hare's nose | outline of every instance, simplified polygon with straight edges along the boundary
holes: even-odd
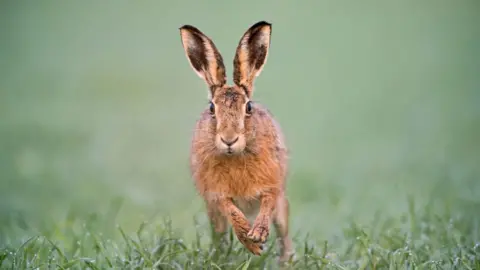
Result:
[[[231,146],[238,141],[239,137],[234,138],[236,139],[230,140],[226,140],[223,138],[221,138],[221,141],[226,145],[230,147]]]

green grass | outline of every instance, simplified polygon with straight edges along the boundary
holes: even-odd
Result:
[[[69,214],[66,220],[40,233],[24,233],[22,241],[15,240],[16,244],[8,244],[0,249],[0,264],[3,269],[103,269],[109,268],[124,269],[273,269],[277,268],[274,232],[266,245],[266,250],[261,257],[251,256],[238,242],[231,231],[229,245],[220,249],[211,244],[208,227],[196,225],[196,238],[191,241],[185,241],[169,219],[158,222],[142,222],[136,231],[124,231],[120,226],[108,227],[105,219],[115,218],[92,213],[87,219],[78,219],[73,212]],[[296,257],[286,264],[294,269],[480,269],[480,245],[478,208],[473,205],[465,205],[454,212],[445,207],[442,215],[434,214],[432,203],[417,211],[412,198],[408,201],[409,211],[403,215],[396,217],[382,217],[378,212],[374,220],[369,226],[361,226],[355,223],[343,224],[343,235],[334,243],[307,235],[303,237],[294,236],[296,248]]]

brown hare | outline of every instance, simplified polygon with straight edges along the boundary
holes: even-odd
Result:
[[[197,121],[191,146],[190,167],[196,188],[205,201],[209,216],[216,236],[224,235],[230,222],[239,241],[253,254],[260,255],[269,234],[270,225],[273,221],[279,240],[281,261],[287,260],[292,253],[292,243],[288,235],[289,202],[286,197],[287,151],[280,127],[266,108],[252,101],[254,79],[260,74],[266,61],[269,49],[272,25],[262,20],[250,27],[240,40],[233,63],[234,67],[233,78],[234,85],[226,85],[226,73],[222,57],[211,39],[191,25],[184,25],[180,29],[182,43],[188,60],[194,70],[208,85],[210,102]],[[247,217],[253,222],[252,226]]]

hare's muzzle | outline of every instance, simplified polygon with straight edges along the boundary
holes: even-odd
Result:
[[[220,138],[223,143],[225,144],[229,147],[230,147],[238,141],[239,137],[237,136],[236,138],[232,140],[230,139],[227,140],[222,137]]]
[[[243,151],[245,147],[245,140],[243,135],[241,134],[235,134],[230,136],[226,136],[222,134],[218,134],[217,136],[216,145],[217,147],[222,153],[227,154],[232,154],[239,153]]]

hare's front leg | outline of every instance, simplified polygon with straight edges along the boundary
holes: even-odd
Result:
[[[260,198],[261,204],[259,213],[256,218],[252,228],[249,232],[247,236],[253,241],[258,243],[265,243],[269,234],[269,229],[272,218],[272,216],[276,206],[278,198],[278,192],[272,190],[267,192],[262,193]]]
[[[260,243],[256,243],[250,240],[247,235],[250,229],[250,225],[247,219],[243,213],[235,206],[231,199],[223,198],[217,201],[218,208],[225,218],[226,217],[231,224],[238,239],[249,251],[256,255],[260,255],[263,249],[263,245]]]

